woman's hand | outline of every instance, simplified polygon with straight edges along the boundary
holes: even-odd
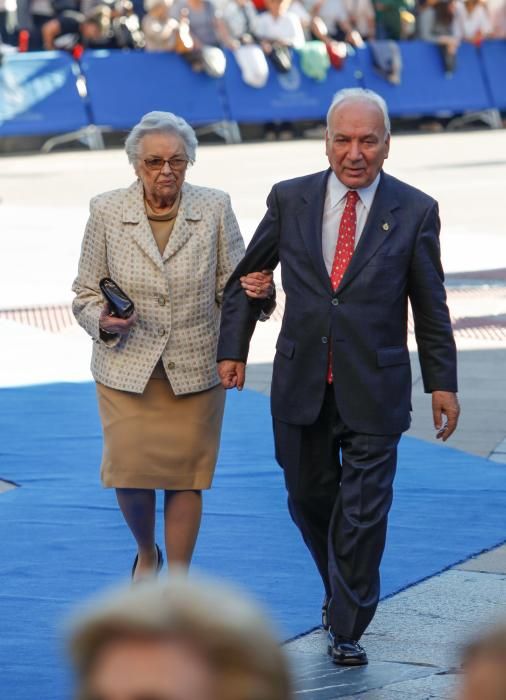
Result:
[[[100,315],[99,324],[100,328],[107,333],[114,335],[127,336],[131,328],[138,321],[138,316],[135,311],[129,318],[125,319],[110,315],[110,305],[106,302]]]
[[[264,270],[260,272],[253,272],[240,278],[241,284],[247,296],[253,299],[263,299],[270,298],[274,293],[273,272],[270,270]]]

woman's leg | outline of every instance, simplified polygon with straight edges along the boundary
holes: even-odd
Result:
[[[138,562],[135,570],[136,578],[153,571],[157,564],[157,553],[155,547],[155,512],[156,496],[154,490],[143,489],[117,488],[116,492],[118,503],[124,518],[136,541],[138,548]]]
[[[167,557],[169,564],[177,564],[188,567],[190,564],[200,526],[202,511],[202,491],[190,490],[182,491],[165,491],[165,504],[164,508],[165,518],[165,538]]]

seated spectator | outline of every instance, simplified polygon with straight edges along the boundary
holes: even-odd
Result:
[[[273,67],[279,72],[290,72],[292,65],[291,49],[301,48],[305,43],[305,37],[301,22],[297,15],[290,11],[290,0],[265,0],[266,12],[259,15],[256,24],[256,34],[260,41],[261,46],[265,54],[270,60]],[[294,133],[292,124],[288,122],[270,122],[264,125],[264,137],[268,140],[272,140],[278,137],[284,140],[293,138]]]
[[[256,24],[256,33],[261,41],[262,47],[267,54],[271,53],[274,44],[295,48],[300,48],[305,42],[304,32],[299,17],[290,11],[290,0],[265,0],[267,11],[258,16]]]
[[[145,47],[145,42],[141,27],[140,20],[135,11],[132,0],[116,0],[112,8],[111,17],[111,27],[108,40],[104,41],[104,47],[116,49],[140,49]]]
[[[28,36],[29,40],[28,44],[29,50],[43,50],[43,42],[41,30],[43,25],[56,16],[51,0],[17,0],[17,11],[18,27],[20,31],[28,32]]]
[[[359,33],[363,40],[375,39],[375,12],[372,0],[345,0],[345,4],[348,12],[348,19],[353,29]]]
[[[485,39],[492,35],[492,25],[486,4],[480,0],[466,0],[457,2],[455,14],[455,28],[456,34],[461,40],[470,42],[474,44],[479,44]]]
[[[231,39],[239,44],[247,44],[252,43],[255,39],[255,26],[257,18],[257,12],[252,0],[228,0],[223,7],[221,15]]]
[[[354,46],[361,47],[364,39],[374,38],[374,27],[375,15],[371,0],[321,0],[317,0],[312,9],[313,21],[312,30],[315,37],[327,43],[334,41],[344,41]]]
[[[463,657],[463,667],[464,671],[459,692],[457,696],[458,700],[506,700],[506,622],[487,632],[466,647]]]
[[[179,37],[176,41],[176,49],[196,72],[204,72],[211,77],[218,78],[224,75],[226,67],[226,57],[221,47],[234,49],[238,43],[233,41],[219,12],[209,0],[177,0],[172,10],[172,14],[179,22]]]
[[[376,39],[382,39],[398,41],[414,29],[414,17],[413,12],[415,5],[414,0],[373,0],[375,11]],[[403,30],[408,25],[407,32]]]
[[[17,35],[16,28],[17,30],[16,13],[16,2],[9,4],[8,0],[0,0],[0,45],[3,43],[12,45],[16,44]]]
[[[448,76],[452,75],[455,69],[457,52],[460,41],[455,29],[455,22],[456,0],[439,0],[434,3],[428,1],[418,15],[418,34],[420,39],[437,44],[441,47],[445,71]]]
[[[46,50],[53,50],[57,48],[73,48],[76,42],[89,47],[98,46],[102,47],[107,39],[111,28],[111,9],[107,6],[101,5],[95,7],[88,16],[73,10],[65,10],[60,14],[46,22],[41,29],[42,33],[43,45]],[[64,38],[69,37],[68,43],[64,43]]]
[[[222,16],[230,36],[235,45],[234,54],[237,63],[241,71],[241,75],[244,82],[252,87],[261,88],[266,84],[269,74],[269,70],[265,56],[257,41],[255,30],[257,15],[256,9],[251,0],[231,0],[223,7]]]
[[[206,46],[212,46],[217,47],[221,46],[234,48],[234,43],[220,14],[215,8],[213,4],[210,0],[176,0],[172,10],[172,16],[179,20],[182,12],[187,18],[189,22],[191,37],[192,37],[195,49],[201,49]]]
[[[306,4],[301,0],[291,0],[290,8],[290,12],[298,17],[302,26],[306,41],[307,40],[311,40],[312,16],[306,7]]]
[[[492,27],[492,33],[494,38],[506,38],[506,0],[492,0],[489,5]]]
[[[171,0],[144,0],[144,7],[147,13],[142,20],[142,28],[145,39],[145,47],[147,51],[155,51],[159,52],[170,51],[174,51],[178,33],[179,23],[176,19],[170,16]]]
[[[85,700],[99,699],[104,700],[134,700],[142,698],[172,698],[176,700],[291,700],[291,686],[286,660],[262,614],[235,592],[205,582],[199,584],[185,577],[173,576],[166,582],[146,582],[119,592],[93,607],[74,624],[70,647],[77,675],[77,693],[73,696]]]

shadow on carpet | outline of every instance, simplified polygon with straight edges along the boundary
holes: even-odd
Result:
[[[93,383],[52,385],[0,390],[0,422],[3,431],[0,446],[0,477],[21,484],[21,488],[0,495],[1,588],[0,596],[0,695],[11,700],[62,700],[70,694],[61,654],[61,622],[77,602],[127,576],[134,556],[133,544],[116,506],[114,492],[100,488],[98,471],[101,449],[101,435]],[[276,620],[282,638],[292,637],[318,625],[322,589],[314,567],[287,513],[282,475],[274,460],[268,398],[252,391],[229,393],[220,457],[213,489],[205,495],[205,514],[194,563],[198,568],[240,584],[256,597]],[[390,521],[389,537],[382,569],[382,592],[385,597],[504,540],[505,483],[504,467],[481,458],[411,438],[401,440],[395,499]]]

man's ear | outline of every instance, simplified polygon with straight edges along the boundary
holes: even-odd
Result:
[[[390,144],[390,133],[389,133],[386,138],[385,141],[385,159],[387,159],[389,154]]]

